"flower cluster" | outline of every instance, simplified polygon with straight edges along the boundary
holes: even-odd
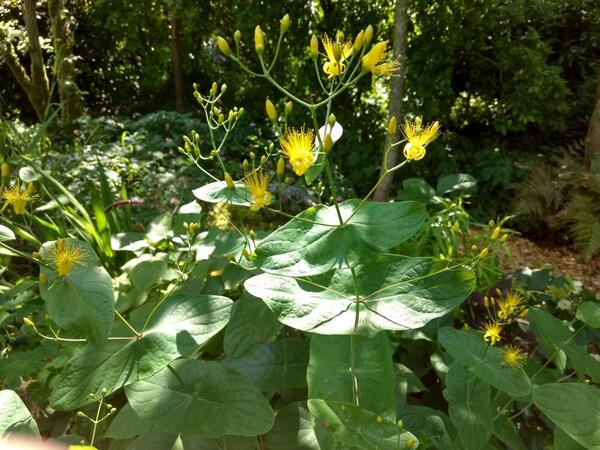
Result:
[[[512,291],[502,296],[501,291],[497,290],[498,298],[491,296],[484,296],[484,303],[489,319],[482,327],[483,336],[483,340],[493,346],[498,342],[502,340],[502,335],[503,328],[511,324],[518,318],[526,317],[528,309],[523,300],[522,296],[516,292]],[[510,367],[520,367],[526,359],[521,349],[512,345],[507,345],[504,349],[504,363]]]

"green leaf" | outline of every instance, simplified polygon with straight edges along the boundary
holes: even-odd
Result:
[[[257,446],[257,437],[233,436],[228,435],[215,438],[206,438],[195,435],[184,434],[180,436],[183,447],[184,450],[256,450]]]
[[[140,292],[148,290],[162,279],[168,276],[168,270],[167,262],[168,256],[164,253],[160,253],[156,255],[145,254],[137,258],[133,258],[120,268],[122,271],[128,274],[135,288]]]
[[[464,367],[456,360],[450,367],[446,379],[446,388],[444,392],[446,398],[449,403],[448,409],[449,415],[457,430],[460,439],[465,450],[478,450],[485,447],[492,435],[494,421],[494,417],[491,407],[491,391],[490,386]]]
[[[374,202],[367,202],[352,216],[360,201],[355,198],[338,204],[343,220],[348,222],[343,226],[339,226],[339,220],[334,206],[317,205],[306,210],[263,240],[256,249],[254,263],[264,271],[289,276],[306,276],[320,274],[345,264],[346,259],[353,261],[371,251],[382,252],[408,239],[420,229],[427,216],[423,205],[413,202],[386,203]]]
[[[104,437],[112,439],[130,439],[142,434],[151,429],[151,424],[141,419],[134,411],[128,402],[124,407],[122,407],[112,421]]]
[[[156,428],[151,428],[143,433],[127,446],[125,450],[181,450],[181,445],[177,446],[178,436],[176,433],[168,433]]]
[[[61,410],[72,410],[90,402],[89,393],[99,394],[103,387],[110,394],[126,384],[149,377],[163,368],[178,357],[192,354],[225,326],[229,318],[232,302],[226,297],[207,295],[194,295],[181,291],[176,291],[167,298],[157,310],[141,338],[128,340],[110,340],[101,350],[87,345],[74,355],[67,367],[59,376],[50,398],[53,408]]]
[[[437,192],[441,195],[446,194],[457,191],[471,191],[475,188],[477,183],[474,177],[468,174],[452,174],[441,177],[438,181],[437,186]]]
[[[304,402],[295,402],[286,406],[276,413],[274,426],[264,437],[266,447],[270,450],[319,450],[319,446],[314,432],[310,415]]]
[[[274,421],[274,414],[268,402],[259,390],[234,371],[212,361],[188,360],[177,360],[151,377],[126,386],[125,391],[133,409],[141,418],[168,432],[179,432],[214,437],[224,434],[233,434],[243,436],[252,436],[264,433],[271,429]]]
[[[224,350],[226,354],[232,358],[239,358],[253,352],[263,343],[276,335],[281,328],[280,324],[274,316],[271,310],[259,299],[246,293],[241,298],[234,303],[230,320],[225,330],[224,341]]]
[[[533,387],[532,400],[535,405],[559,427],[563,429],[571,438],[586,448],[591,449],[600,449],[600,400],[600,390],[595,387],[581,383],[565,383],[561,384],[553,383]]]
[[[368,450],[393,450],[417,447],[417,439],[412,433],[405,431],[395,423],[387,420],[368,410],[347,402],[329,401],[318,399],[309,399],[308,404],[309,410],[316,418],[320,426],[333,436],[337,440],[346,445]]]
[[[235,182],[235,189],[228,188],[225,181],[217,181],[205,185],[199,188],[193,190],[194,196],[199,200],[211,203],[227,202],[234,205],[249,206],[253,196],[248,191],[243,182]]]
[[[48,262],[49,266],[41,266],[40,271],[47,279],[47,283],[40,283],[40,294],[46,304],[48,312],[53,321],[62,328],[73,331],[87,337],[94,346],[99,347],[106,341],[112,328],[114,316],[114,298],[112,280],[110,276],[102,266],[93,248],[86,243],[75,239],[70,238],[61,240],[64,244],[66,249],[77,250],[81,251],[80,264],[74,264],[69,274],[63,278],[58,275],[53,257],[57,241],[48,242],[43,245],[40,251],[43,261]]]
[[[531,383],[525,372],[520,368],[510,368],[503,365],[503,351],[499,348],[490,346],[482,340],[484,335],[446,327],[439,331],[439,341],[453,358],[485,382],[515,398],[527,397],[531,389]]]
[[[9,241],[16,239],[16,237],[13,231],[7,227],[3,225],[0,225],[0,242],[4,242]]]
[[[504,415],[497,418],[494,424],[494,435],[499,439],[506,444],[508,448],[515,450],[527,450],[527,447],[523,441],[514,423],[506,418]]]
[[[447,429],[452,429],[452,424],[449,418],[441,411],[427,407],[407,404],[398,402],[397,407],[397,415],[403,421],[406,428],[413,430],[419,441],[419,445],[425,448],[435,448],[441,450],[445,450],[453,448],[452,441]]]
[[[431,201],[436,194],[436,192],[423,178],[409,178],[402,181],[403,189],[399,192],[398,199],[404,201],[415,201],[427,204]]]
[[[321,334],[352,334],[358,308],[358,330],[360,334],[372,335],[381,330],[400,330],[420,328],[433,319],[442,316],[464,301],[475,285],[474,275],[465,268],[451,268],[448,262],[425,258],[416,258],[393,255],[381,255],[367,262],[357,265],[354,269],[360,302],[356,303],[356,294],[352,271],[348,269],[338,269],[315,277],[292,278],[269,274],[261,274],[245,281],[245,289],[253,295],[263,299],[282,323],[294,328]]]
[[[385,333],[379,333],[373,337],[355,336],[355,372],[359,389],[359,398],[361,406],[376,412],[389,420],[395,420],[395,376],[390,343]],[[332,336],[312,335],[310,346],[310,357],[307,375],[309,398],[318,398],[324,400],[353,402],[353,380],[350,372],[352,359],[351,342],[351,336]]]
[[[579,444],[574,440],[564,431],[560,428],[556,427],[554,431],[554,450],[585,450],[585,448]]]
[[[0,445],[3,440],[8,438],[13,435],[26,435],[39,440],[40,436],[37,425],[26,406],[15,392],[11,390],[0,390]]]
[[[594,302],[584,302],[579,305],[576,315],[578,319],[585,323],[589,326],[593,328],[600,328],[600,303]]]
[[[289,388],[301,388],[306,386],[306,373],[309,357],[308,339],[284,339],[265,343],[254,352],[239,359],[227,359],[223,361],[223,365],[236,371],[249,381],[264,390],[282,391]]]

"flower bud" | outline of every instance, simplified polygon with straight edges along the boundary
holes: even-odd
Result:
[[[242,164],[243,168],[243,171],[246,172],[248,171],[249,167],[249,163],[247,159],[244,159]]]
[[[217,119],[218,124],[222,124],[224,120],[224,114],[220,113],[218,117],[218,121]]]
[[[484,248],[480,253],[479,257],[481,258],[485,258],[489,255],[489,251],[488,248]]]
[[[407,439],[406,443],[406,447],[407,449],[411,449],[415,444],[416,442],[414,438],[411,437]]]
[[[280,30],[282,34],[286,32],[289,28],[291,24],[291,20],[289,14],[285,14],[283,18],[280,21]]]
[[[277,113],[275,107],[272,102],[268,98],[265,103],[266,112],[269,119],[274,123],[277,121]]]
[[[81,411],[79,411],[75,414],[79,417],[85,417],[85,414]]]
[[[255,45],[255,49],[258,54],[262,54],[264,50],[264,34],[260,26],[257,25],[255,29],[254,37]]]
[[[490,220],[488,223],[488,225],[491,229],[492,228],[496,225],[495,224],[494,220]]]
[[[353,52],[355,53],[359,53],[362,49],[364,41],[364,32],[365,31],[361,30],[356,37],[353,46]]]
[[[399,428],[404,428],[404,424],[403,420],[399,419],[397,422],[398,429]]]
[[[501,238],[502,241],[505,242],[508,240],[508,234],[504,234]]]
[[[334,114],[332,113],[331,113],[328,118],[328,123],[331,129],[335,125],[336,121],[336,118]]]
[[[225,93],[227,89],[227,85],[226,84],[222,84],[221,89],[221,93]]]
[[[284,182],[286,185],[290,185],[294,182],[293,178],[289,177],[286,177],[284,180]]]
[[[519,313],[519,317],[524,318],[528,313],[529,309],[527,308],[525,309]]]
[[[397,120],[395,116],[392,116],[389,121],[388,123],[388,127],[387,132],[389,136],[393,136],[396,134],[397,128]]]
[[[24,317],[23,320],[24,324],[28,326],[34,326],[34,325],[33,321],[29,318],[28,317]]]
[[[365,30],[364,35],[364,45],[368,46],[370,43],[373,37],[373,28],[370,24]]]
[[[313,34],[311,38],[310,45],[310,54],[313,59],[318,57],[318,47],[319,45],[317,36]]]
[[[8,163],[4,162],[1,166],[1,174],[2,178],[8,178],[10,174],[10,167]]]
[[[455,233],[460,233],[460,223],[459,225],[458,221],[455,221],[452,226],[453,229]]]
[[[267,159],[267,158],[264,154],[262,157],[261,155],[260,164],[263,165],[266,163]]]
[[[210,154],[211,157],[217,157],[218,155],[218,150],[214,149],[213,149]]]
[[[382,423],[383,421],[383,417],[378,415],[376,418],[376,422],[378,423]]]
[[[488,296],[484,296],[483,302],[484,300],[484,306],[485,308],[489,308],[489,298]]]
[[[216,95],[218,90],[218,86],[216,82],[213,82],[211,87],[211,91],[210,92],[212,96]]]
[[[249,236],[253,241],[256,237],[256,235],[254,230],[252,229],[251,228],[249,232]]]
[[[237,44],[238,43],[241,41],[241,32],[240,30],[236,30],[234,33],[234,40]]]
[[[283,178],[285,169],[285,159],[282,157],[280,157],[277,163],[276,173],[279,181]]]
[[[249,155],[252,160],[256,159],[254,158],[256,157],[254,152],[250,152]]]
[[[243,115],[245,111],[244,107],[240,107],[238,111],[238,116],[242,116]]]
[[[331,150],[333,145],[333,141],[331,136],[328,132],[325,137],[323,141],[323,150],[327,153],[329,153]]]
[[[499,237],[501,230],[501,228],[500,227],[496,227],[493,231],[491,235],[491,240],[497,240]]]
[[[336,42],[333,46],[332,51],[333,49],[333,53],[334,59],[338,62],[340,62],[342,57],[342,51],[341,44],[338,42]]]
[[[228,189],[235,189],[235,185],[231,175],[227,172],[224,173],[224,178]]]
[[[293,107],[293,103],[290,101],[288,101],[285,105],[285,111],[286,115],[290,114],[292,111]]]
[[[231,50],[228,43],[227,42],[223,37],[219,36],[217,38],[217,45],[220,51],[225,55],[229,55],[231,54]]]

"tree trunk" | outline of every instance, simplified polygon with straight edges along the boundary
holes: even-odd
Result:
[[[63,0],[48,0],[48,9],[55,53],[55,58],[54,73],[57,83],[61,106],[61,119],[64,124],[69,125],[81,115],[83,106],[83,99],[82,94],[76,83],[76,75],[73,51],[73,38],[69,28],[69,22]]]
[[[30,68],[29,74],[21,62],[17,53],[12,44],[8,42],[7,37],[0,29],[0,39],[4,42],[0,47],[0,51],[7,62],[11,72],[25,92],[40,121],[44,120],[45,112],[49,102],[49,85],[45,69],[36,14],[36,7],[35,0],[24,0],[23,5],[23,12],[26,30],[29,42]]]
[[[170,23],[171,32],[170,39],[170,44],[171,52],[175,94],[175,103],[176,111],[181,112],[184,108],[184,86],[180,38],[180,23],[173,13],[171,14]]]
[[[595,97],[594,102],[594,108],[589,123],[587,134],[585,140],[585,155],[584,159],[586,167],[591,170],[592,166],[592,161],[595,154],[597,158],[600,158],[600,71],[599,71],[597,80]]]
[[[406,43],[408,20],[407,8],[408,4],[408,0],[396,0],[395,23],[393,41],[393,52],[394,58],[401,64],[397,74],[392,78],[389,111],[389,119],[393,116],[401,123],[402,104],[404,93],[404,78],[406,62]],[[386,201],[390,198],[393,182],[394,173],[390,173],[382,182],[375,191],[374,200],[381,201]],[[388,153],[387,167],[392,167],[397,164],[398,156],[398,151],[396,146]],[[400,135],[400,126],[393,139],[393,143],[397,141]],[[385,165],[385,160],[382,166],[382,176]]]

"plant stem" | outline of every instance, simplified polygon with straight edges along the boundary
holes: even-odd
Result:
[[[346,264],[350,267],[355,291],[355,316],[353,332],[350,337],[350,344],[351,362],[350,373],[352,381],[353,399],[354,403],[358,406],[360,406],[360,396],[357,375],[356,376],[357,341],[357,337],[360,309],[360,303],[361,303],[357,279],[354,268],[349,265],[346,258]]]
[[[138,332],[115,308],[114,310],[116,315],[127,328],[133,332],[136,337],[141,337],[141,333]]]

